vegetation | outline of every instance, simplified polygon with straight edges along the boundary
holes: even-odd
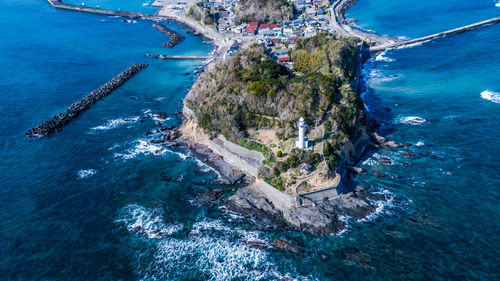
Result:
[[[294,7],[289,1],[285,0],[239,0],[235,8],[235,12],[239,19],[243,22],[249,22],[256,21],[262,23],[275,23],[279,24],[284,21],[288,21],[293,19],[294,11]]]
[[[190,6],[186,13],[186,15],[203,24],[204,25],[215,25],[215,20],[212,15],[210,9],[204,7],[204,3],[203,2],[199,2],[195,5]]]
[[[314,37],[299,41],[290,54],[295,63],[293,72],[270,59],[262,46],[255,44],[243,46],[233,59],[212,63],[196,82],[186,100],[186,105],[193,110],[201,127],[213,136],[221,133],[229,140],[235,142],[244,147],[262,152],[266,159],[264,163],[266,169],[261,177],[278,188],[286,186],[281,175],[291,168],[296,168],[302,163],[307,163],[314,167],[324,160],[331,172],[337,168],[341,160],[340,151],[344,142],[357,140],[360,134],[360,126],[366,122],[363,111],[363,103],[353,90],[351,84],[355,77],[357,64],[355,41],[348,39],[333,39],[330,35],[321,34]],[[262,144],[249,140],[248,129],[273,129],[282,142],[297,135],[295,124],[300,117],[304,117],[310,124],[314,123],[324,127],[324,136],[319,142],[323,142],[322,154],[294,150],[281,161],[277,161],[271,149]],[[276,157],[283,158],[283,151],[278,151]]]

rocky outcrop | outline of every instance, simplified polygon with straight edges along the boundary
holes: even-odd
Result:
[[[185,37],[161,24],[153,24],[153,27],[167,36],[170,40],[162,45],[162,46],[167,47],[173,47],[178,44],[182,42],[185,38]]]
[[[56,115],[50,119],[42,123],[38,126],[29,130],[24,134],[27,136],[46,136],[54,131],[59,130],[70,121],[78,116],[82,112],[86,110],[103,98],[122,85],[136,74],[147,66],[147,64],[134,64],[105,84],[98,89],[85,96],[83,99],[74,103],[62,113]]]
[[[341,217],[348,216],[356,219],[360,219],[365,217],[376,209],[369,202],[366,197],[367,193],[362,188],[358,188],[355,193],[345,194],[338,198],[304,206],[294,207],[281,211],[276,208],[271,201],[250,186],[239,190],[224,203],[230,210],[253,217],[258,223],[266,227],[275,227],[279,225],[296,230],[321,234],[337,233],[346,228],[345,224]]]

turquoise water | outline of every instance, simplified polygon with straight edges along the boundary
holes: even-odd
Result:
[[[174,114],[195,78],[193,72],[202,61],[161,61],[144,57],[145,53],[204,55],[213,49],[178,25],[164,23],[186,36],[186,41],[171,49],[161,47],[166,37],[151,27],[152,22],[123,23],[122,19],[56,10],[43,1],[32,0],[0,2],[0,172],[0,279],[15,280],[284,280],[499,280],[499,250],[500,170],[497,165],[500,139],[498,116],[500,109],[500,85],[498,77],[499,25],[398,50],[391,50],[370,60],[364,67],[367,90],[363,96],[372,115],[382,123],[381,133],[398,142],[407,142],[413,145],[399,150],[383,149],[373,153],[362,164],[369,174],[358,178],[359,183],[392,198],[378,206],[378,212],[364,221],[349,220],[349,230],[337,236],[316,236],[294,232],[259,232],[251,222],[217,207],[196,206],[192,200],[218,176],[186,152],[154,144],[146,133],[163,125],[179,125]],[[47,138],[24,138],[25,131],[59,112],[133,63],[147,62],[150,66],[68,125],[62,131]],[[304,252],[298,254],[252,248],[243,242],[256,240],[269,243],[275,238],[283,238],[304,246]],[[382,157],[389,157],[395,165],[382,165],[376,160]],[[472,16],[466,12],[455,22],[445,23],[453,26]],[[380,20],[369,27],[375,30],[389,24]],[[385,31],[389,34],[413,36],[409,28],[407,32]],[[388,174],[384,179],[369,176],[375,171]],[[160,120],[154,113],[167,112],[168,120]],[[377,11],[365,11],[366,17],[356,16],[361,22]],[[415,152],[413,159],[402,156],[401,151]],[[429,4],[414,3],[416,10]],[[364,0],[353,8],[361,10]],[[412,16],[407,17],[407,26],[411,26]],[[125,1],[115,1],[109,5],[120,5]],[[428,17],[439,17],[430,11]]]
[[[158,8],[152,6],[153,0],[82,0],[84,1],[76,0],[63,0],[64,3],[82,6],[91,7],[96,7],[104,9],[119,10],[124,11],[135,12],[139,12],[147,14],[155,14]]]
[[[461,0],[435,0],[431,1],[411,0],[358,0],[354,6],[347,12],[346,17],[357,19],[356,25],[369,30],[373,30],[379,33],[394,36],[401,36],[413,38],[424,36],[477,22],[491,18],[500,16],[500,7],[495,6],[497,0],[475,0],[471,1]]]

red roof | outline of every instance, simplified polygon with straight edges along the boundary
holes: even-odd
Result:
[[[278,38],[273,38],[272,37],[271,42],[276,43],[278,43],[282,41]]]
[[[246,31],[250,33],[254,33],[255,32],[257,28],[256,26],[252,26],[248,25],[246,28]]]
[[[276,60],[279,62],[287,62],[291,61],[290,57],[281,57]]]
[[[257,27],[259,24],[258,22],[251,22],[250,21],[249,26],[253,26]]]
[[[270,28],[270,29],[278,27],[278,24],[262,24],[261,23],[260,28]]]

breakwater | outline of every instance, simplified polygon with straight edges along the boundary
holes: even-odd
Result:
[[[87,95],[80,100],[74,103],[63,112],[56,115],[38,126],[27,131],[25,135],[30,137],[37,136],[46,136],[55,131],[59,130],[82,112],[86,110],[103,98],[122,85],[136,74],[147,66],[147,64],[134,64],[129,67],[111,80],[96,90]]]
[[[152,24],[153,27],[164,34],[168,37],[169,37],[169,41],[163,44],[164,47],[173,47],[181,42],[185,39],[185,37],[161,24]]]
[[[425,42],[436,38],[443,37],[449,35],[461,33],[476,29],[482,27],[498,23],[500,22],[500,17],[496,17],[487,20],[468,25],[449,30],[422,37],[393,44],[388,46],[376,46],[371,48],[371,52],[378,52],[383,51],[390,48],[395,48]]]
[[[137,19],[141,18],[142,19],[159,19],[159,17],[155,15],[152,15],[135,12],[131,12],[111,10],[105,9],[80,6],[65,4],[60,0],[46,0],[50,5],[56,8],[68,10],[75,11],[90,13],[107,15],[112,16],[118,16]],[[168,19],[172,19],[165,16],[161,18]]]
[[[154,58],[166,60],[167,59],[181,60],[192,59],[209,59],[214,57],[208,56],[187,56],[169,55],[162,55],[150,54],[146,54],[145,56]]]

